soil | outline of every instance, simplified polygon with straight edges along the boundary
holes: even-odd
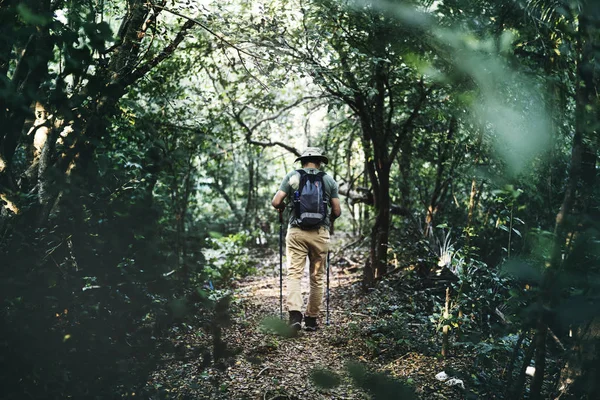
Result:
[[[296,338],[277,333],[280,307],[279,286],[279,261],[276,255],[265,260],[256,274],[239,282],[234,290],[230,307],[230,322],[221,329],[222,341],[228,348],[218,360],[205,351],[215,344],[213,331],[183,323],[174,329],[169,339],[180,353],[165,355],[160,368],[151,374],[143,392],[151,399],[239,399],[265,400],[286,399],[393,399],[398,398],[437,399],[490,398],[475,396],[468,388],[474,360],[470,355],[445,358],[440,357],[440,336],[430,324],[415,316],[412,291],[401,274],[381,283],[367,295],[361,289],[359,264],[365,260],[338,253],[331,257],[329,326],[325,303],[320,320],[320,329],[315,332],[301,331]],[[461,379],[462,383],[451,386],[435,378],[442,370],[451,378]],[[358,381],[351,376],[352,367],[362,369],[363,374]],[[308,276],[303,281],[304,297],[307,298]],[[399,394],[407,388],[409,394]]]

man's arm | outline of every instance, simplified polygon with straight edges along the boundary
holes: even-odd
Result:
[[[332,198],[331,201],[331,215],[334,219],[339,217],[341,214],[341,206],[340,199],[338,198]]]
[[[284,200],[287,196],[287,193],[281,190],[278,190],[274,197],[273,196],[272,205],[273,207],[279,210],[283,210],[285,207]]]
[[[330,220],[330,224],[329,231],[331,235],[335,232],[334,226],[335,220],[336,219],[341,215],[341,207],[339,198],[332,198],[330,202],[331,206]]]

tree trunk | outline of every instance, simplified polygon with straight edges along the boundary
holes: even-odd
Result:
[[[515,364],[517,360],[519,354],[524,340],[528,332],[527,330],[523,330],[518,337],[517,342],[514,348],[512,353],[511,358],[506,368],[506,375],[505,373],[507,383],[506,387],[510,388],[513,384],[514,377],[513,376]]]
[[[401,199],[400,205],[409,210],[411,206],[411,175],[412,147],[412,135],[408,135],[402,140],[401,151],[399,154],[399,166],[401,177],[401,183],[400,187]]]
[[[595,164],[595,158],[585,154],[589,152],[588,143],[593,143],[597,137],[597,124],[600,105],[597,95],[599,80],[595,74],[597,61],[598,31],[600,27],[600,10],[594,1],[585,1],[580,15],[577,47],[581,56],[577,66],[576,99],[576,125],[573,140],[570,171],[562,206],[556,218],[555,243],[551,263],[555,270],[561,262],[563,255],[562,251],[565,241],[566,221],[575,203],[578,188],[580,188],[580,202],[593,201],[588,189],[579,183],[595,182],[597,171],[591,171],[591,164]],[[566,364],[561,373],[559,389],[561,399],[588,399],[597,398],[600,394],[600,370],[598,366],[600,362],[600,322],[597,317],[581,326]],[[593,205],[583,203],[580,208],[584,210],[593,209]]]
[[[39,26],[34,29],[23,49],[21,57],[17,62],[12,77],[4,76],[5,82],[0,89],[8,92],[10,96],[2,96],[2,98],[14,97],[10,105],[5,101],[0,100],[0,125],[2,129],[0,133],[0,194],[7,194],[8,190],[16,189],[12,174],[12,161],[22,135],[23,126],[29,113],[29,107],[36,99],[41,84],[48,76],[48,64],[53,55],[52,51],[53,45],[48,26]],[[33,11],[37,13],[47,15],[50,11],[50,1],[46,0],[38,3]],[[0,58],[4,58],[3,54]]]
[[[455,117],[452,117],[445,137],[441,138],[437,147],[437,166],[435,183],[433,191],[430,197],[426,212],[426,217],[424,235],[426,237],[433,233],[434,220],[436,215],[444,201],[448,189],[453,177],[454,163],[450,165],[450,170],[446,173],[445,167],[451,155],[452,147],[452,143],[457,127],[457,121]],[[444,179],[447,174],[448,178]]]
[[[465,229],[466,233],[465,248],[466,246],[467,250],[470,243],[470,238],[472,235],[472,227],[473,221],[474,211],[476,207],[476,203],[475,201],[477,193],[477,182],[476,178],[472,178],[471,189],[469,199],[468,212],[467,217],[467,221]]]
[[[588,324],[577,331],[576,334],[575,344],[567,354],[567,360],[565,365],[561,371],[558,387],[559,395],[556,399],[566,400],[595,399],[600,398],[600,318],[596,317]]]
[[[442,356],[445,358],[449,356],[449,335],[450,327],[447,321],[450,315],[449,311],[450,297],[450,289],[449,286],[446,290],[445,304],[444,313],[444,318],[446,322],[444,324],[443,329],[442,352]]]
[[[376,213],[376,218],[371,233],[371,243],[368,267],[365,268],[363,282],[365,289],[371,287],[373,283],[387,272],[387,254],[389,246],[390,220],[390,204],[389,181],[390,165],[384,164],[378,170],[378,180],[377,191],[374,190],[374,201]]]
[[[530,399],[534,400],[538,400],[542,399],[542,387],[544,379],[546,360],[546,347],[548,327],[544,319],[540,318],[538,322],[537,332],[534,343],[531,345],[535,347],[535,372],[532,380],[530,392]]]
[[[255,168],[255,161],[254,152],[252,148],[248,152],[248,163],[247,172],[248,180],[247,189],[246,204],[243,221],[242,225],[244,229],[252,229],[251,225],[254,220],[250,217],[253,215],[254,205],[255,200],[254,199],[255,189],[256,185],[255,180],[256,175]]]
[[[38,202],[40,206],[38,217],[37,226],[42,227],[48,218],[54,204],[55,197],[58,192],[56,189],[56,183],[51,172],[52,165],[52,157],[54,153],[56,140],[58,136],[57,129],[44,127],[41,129],[47,129],[46,140],[39,158],[37,182],[38,182]]]
[[[190,154],[186,163],[186,168],[187,170],[183,180],[183,190],[179,190],[177,186],[174,191],[176,199],[175,197],[173,200],[176,207],[176,249],[178,266],[180,269],[183,277],[189,277],[189,270],[187,260],[187,246],[186,223],[186,219],[189,201],[192,191],[192,178],[194,166],[193,161],[193,152],[190,148]],[[179,185],[179,182],[175,182],[174,185]]]
[[[534,352],[535,348],[535,344],[537,340],[537,332],[532,341],[526,351],[523,360],[515,385],[506,389],[511,391],[507,394],[506,399],[522,399],[523,391],[525,385],[526,377],[526,368],[530,365]]]

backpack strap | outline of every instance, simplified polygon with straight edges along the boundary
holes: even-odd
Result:
[[[321,180],[323,183],[323,192],[324,196],[323,198],[323,202],[325,205],[325,213],[327,213],[328,202],[325,199],[327,194],[326,189],[324,176],[328,175],[325,172],[321,171],[320,170],[317,174],[321,179]]]
[[[300,169],[296,170],[300,175],[301,177],[308,174],[304,169]],[[321,171],[320,170],[317,174],[313,174],[322,177],[323,177],[327,174],[325,172]]]
[[[295,190],[299,192],[302,190],[302,183],[303,179],[308,173],[302,169],[299,169],[295,171],[299,174],[298,189]],[[292,192],[294,192],[294,189],[292,189]]]

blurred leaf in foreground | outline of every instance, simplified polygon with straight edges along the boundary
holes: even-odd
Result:
[[[310,374],[310,378],[315,385],[323,389],[331,389],[336,387],[340,385],[341,379],[339,375],[332,371],[326,369],[318,368],[313,370]]]
[[[529,263],[523,260],[517,259],[513,259],[506,262],[502,267],[501,271],[502,275],[507,275],[512,277],[518,280],[523,282],[540,284],[542,281],[543,275],[541,271],[537,268]]]
[[[383,373],[374,373],[370,372],[362,365],[356,362],[352,362],[347,364],[347,370],[356,386],[366,391],[371,394],[374,400],[416,400],[417,397],[413,389],[407,384],[393,378]]]
[[[275,317],[268,317],[261,322],[261,326],[262,330],[268,332],[273,333],[280,336],[287,337],[292,337],[294,334],[293,330],[289,327],[285,321]]]

